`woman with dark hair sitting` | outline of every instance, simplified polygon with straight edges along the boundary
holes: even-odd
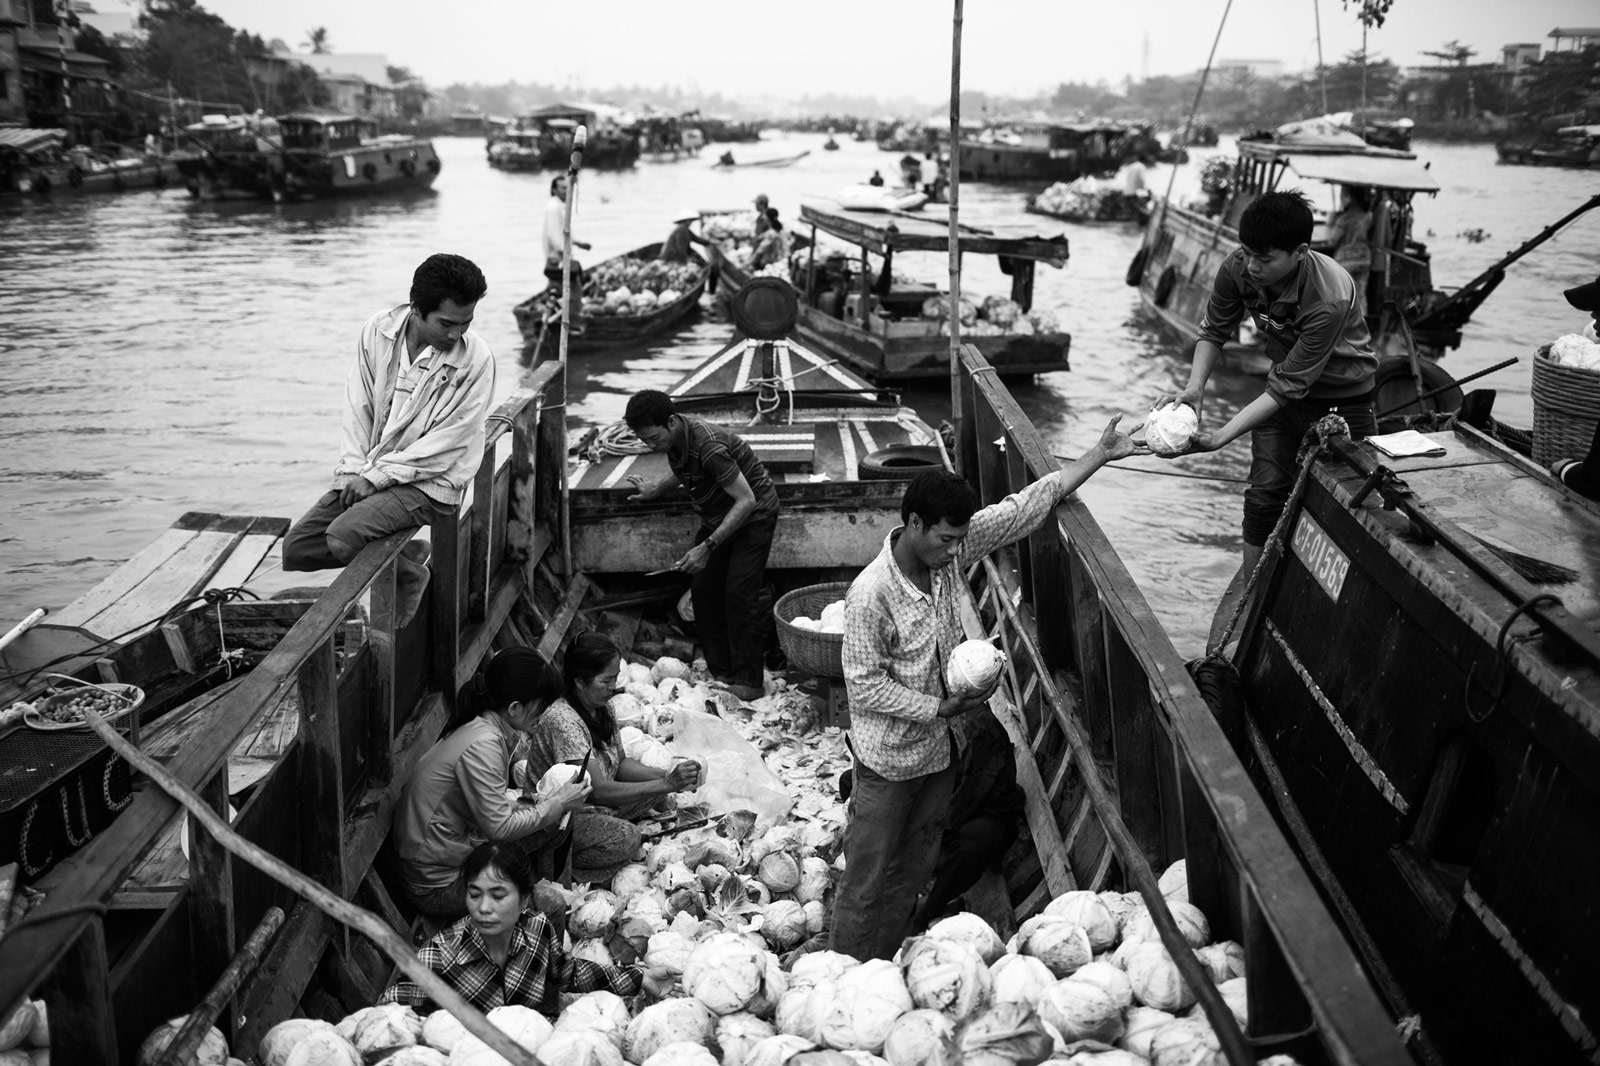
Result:
[[[530,732],[550,702],[561,695],[561,674],[533,649],[513,646],[495,654],[474,679],[473,690],[483,709],[477,716],[439,741],[421,759],[403,793],[394,817],[394,837],[402,886],[415,909],[435,918],[456,919],[467,913],[461,867],[466,856],[486,841],[512,842],[533,856],[545,852],[541,865],[554,874],[553,851],[562,839],[562,816],[581,807],[589,794],[587,783],[572,783],[531,801],[509,796],[511,758],[519,735]]]
[[[596,883],[608,880],[616,870],[634,859],[641,843],[641,832],[632,821],[673,794],[698,788],[701,768],[691,760],[680,761],[671,771],[655,770],[623,755],[617,726],[607,702],[615,691],[622,658],[612,640],[592,630],[575,636],[564,656],[565,695],[551,704],[532,732],[527,764],[527,780],[539,780],[551,766],[561,762],[580,763],[587,757],[588,776],[593,788],[590,805],[575,813],[572,820],[572,861],[574,881]]]
[[[559,1008],[559,993],[607,990],[621,996],[631,996],[642,990],[658,998],[664,990],[659,982],[633,965],[605,966],[563,954],[560,936],[533,902],[534,873],[525,850],[513,844],[498,841],[478,845],[467,857],[460,871],[464,882],[467,915],[436,934],[418,950],[418,958],[463,997],[483,1012],[504,1005],[526,1006],[554,1016]],[[380,1002],[401,1003],[427,1011],[435,1008],[420,986],[402,976],[381,995]]]

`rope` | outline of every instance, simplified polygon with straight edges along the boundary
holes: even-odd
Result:
[[[1308,430],[1301,444],[1297,459],[1300,469],[1294,486],[1244,588],[1235,604],[1227,625],[1216,645],[1209,649],[1201,662],[1224,661],[1223,654],[1260,578],[1274,554],[1272,549],[1280,548],[1291,520],[1297,510],[1316,457],[1334,437],[1349,437],[1348,423],[1338,414],[1325,415]]]
[[[1471,704],[1471,688],[1476,662],[1470,667],[1463,689],[1463,703],[1470,720],[1481,725],[1498,707],[1503,696],[1510,653],[1508,644],[1513,645],[1537,638],[1537,633],[1512,637],[1510,633],[1511,627],[1520,616],[1536,606],[1564,606],[1563,602],[1552,594],[1541,592],[1518,605],[1503,623],[1499,631],[1496,643],[1497,657],[1493,675],[1492,697],[1487,707],[1481,713],[1475,712]]]
[[[644,454],[653,450],[635,435],[622,420],[598,429],[589,449],[591,460],[596,461],[606,456],[622,456]]]

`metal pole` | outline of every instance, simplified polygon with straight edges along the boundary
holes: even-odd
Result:
[[[1202,73],[1192,108],[1186,121],[1182,137],[1184,145],[1189,143],[1192,128],[1204,91],[1226,21],[1231,10],[1232,0],[1227,0],[1222,18],[1219,24],[1208,58],[1206,66]],[[1146,238],[1159,227],[1169,203],[1175,181],[1177,166],[1175,163],[1169,175],[1169,182],[1162,202],[1160,211],[1153,214],[1150,227],[1146,228]]]
[[[58,49],[61,68],[63,113],[63,125],[67,127],[68,134],[72,134],[71,119],[72,106],[70,91],[70,74],[67,56],[67,44],[66,40],[67,22],[71,10],[66,0],[62,0],[56,5]]]
[[[960,145],[960,70],[963,17],[963,0],[954,0],[950,105],[951,148],[948,192],[949,202],[949,278],[950,298],[949,319],[950,347],[949,352],[952,417],[956,446],[950,450],[958,472],[961,464],[964,421],[962,410],[961,391],[960,325],[961,267],[959,229]]]
[[[561,510],[560,517],[563,576],[570,581],[573,573],[570,533],[570,487],[567,466],[567,421],[568,357],[571,313],[572,219],[583,155],[588,135],[587,126],[579,125],[574,134],[567,176],[568,180],[563,226],[563,251],[560,320],[559,357],[561,364],[561,454],[560,458]]]
[[[1322,39],[1320,27],[1320,5],[1319,0],[1313,0],[1314,13],[1317,37],[1318,59],[1318,68],[1321,96],[1322,111],[1324,115],[1328,113],[1328,105],[1326,87],[1326,69],[1323,56]]]

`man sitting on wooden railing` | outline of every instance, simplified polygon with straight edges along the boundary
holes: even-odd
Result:
[[[495,390],[495,362],[488,344],[470,328],[477,304],[488,288],[482,272],[472,261],[456,255],[433,254],[415,270],[408,303],[372,316],[362,330],[356,361],[347,380],[341,452],[332,487],[291,529],[283,541],[283,566],[286,572],[344,567],[370,542],[399,531],[428,525],[457,507],[482,460],[486,420]],[[395,625],[405,626],[420,604],[428,578],[428,545],[414,541],[400,558]]]
[[[984,509],[968,482],[945,470],[922,473],[909,484],[902,501],[902,525],[888,534],[882,552],[856,579],[846,597],[843,662],[850,707],[853,783],[843,876],[834,910],[831,949],[865,959],[893,957],[918,898],[931,876],[957,773],[953,752],[966,744],[965,714],[986,710],[991,692],[947,695],[943,665],[964,637],[959,615],[966,569],[1000,547],[1026,537],[1042,526],[1057,505],[1107,462],[1133,454],[1139,446],[1116,428],[1120,415],[1108,424],[1099,442],[1075,462]]]

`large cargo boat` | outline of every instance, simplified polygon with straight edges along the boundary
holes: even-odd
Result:
[[[442,166],[430,139],[397,134],[379,136],[371,120],[334,112],[302,111],[271,119],[237,118],[216,122],[209,119],[185,128],[194,153],[178,167],[192,195],[202,198],[256,198],[297,199],[341,195],[362,195],[431,187]]]
[[[1542,468],[1464,425],[1428,434],[1442,455],[1393,460],[1343,439],[1311,469],[1243,627],[1235,662],[1242,686],[1207,667],[1220,720],[1346,924],[1395,1015],[1410,1019],[1424,1063],[1593,1062],[1600,992],[1591,960],[1600,940],[1592,906],[1600,873],[1600,606],[1600,506],[1569,491]]]
[[[896,251],[949,252],[949,225],[938,216],[843,208],[836,201],[820,200],[802,204],[799,223],[811,226],[810,244],[792,263],[776,268],[800,290],[799,335],[808,343],[877,382],[940,377],[949,374],[949,328],[937,315],[949,296],[939,285],[896,276],[893,259]],[[980,230],[962,227],[962,256],[997,255],[1011,278],[1010,306],[996,316],[1007,321],[968,322],[968,343],[976,346],[1003,376],[1019,378],[1068,369],[1069,336],[1045,316],[1031,316],[1034,271],[1039,262],[1060,268],[1070,255],[1066,237],[1022,226],[996,226]],[[749,258],[725,243],[713,246],[717,269],[733,291],[750,279]],[[854,247],[850,256],[816,252],[819,232]]]
[[[1063,891],[1117,887],[1138,890],[1232,1066],[1252,1066],[1259,1052],[1285,1051],[1307,1066],[1401,1066],[1409,1061],[1392,1022],[1121,562],[1083,504],[1070,498],[1040,532],[975,569],[967,632],[1001,640],[1013,664],[991,706],[1010,738],[1026,803],[1026,828],[993,884],[992,920],[1003,935]],[[232,821],[232,828],[346,900],[358,897],[405,935],[413,930],[391,901],[380,856],[396,800],[416,761],[456,714],[459,695],[489,650],[516,641],[556,655],[569,633],[661,592],[642,571],[668,557],[667,537],[638,538],[664,522],[680,532],[694,520],[686,499],[629,507],[616,486],[624,463],[574,473],[571,515],[565,505],[565,367],[543,363],[488,420],[488,448],[468,504],[431,527],[433,577],[424,610],[402,629],[394,625],[395,564],[409,531],[367,546],[173,752],[167,771]],[[145,1033],[203,1000],[195,1037],[211,1022],[246,1056],[269,1027],[293,1015],[333,1018],[370,1002],[393,968],[369,941],[224,849],[206,830],[190,827],[188,857],[171,844],[183,830],[177,801],[154,785],[136,791],[107,827],[76,837],[78,851],[30,884],[45,900],[0,942],[0,1003],[43,997],[56,1062],[130,1063]],[[695,410],[757,420],[743,429],[790,466],[793,510],[834,507],[844,534],[843,502],[891,523],[906,471],[890,467],[887,480],[815,479],[826,441],[903,422],[898,403],[809,351],[800,337],[740,334],[672,391]],[[965,346],[957,370],[960,427],[954,460],[987,503],[1057,468],[1057,462],[976,347]],[[1216,937],[1237,940],[1250,975],[1244,1032],[1182,938],[1151,870],[1186,854],[1189,899],[1206,911]],[[877,529],[819,542],[817,522],[781,523],[769,576],[780,589],[803,586],[857,566]],[[145,551],[89,597],[115,601],[141,587],[159,612],[157,588],[191,587],[232,541],[207,541],[202,550]],[[242,792],[234,791],[230,767],[271,720],[284,722],[283,746]],[[814,360],[816,379],[782,394],[799,358]],[[191,667],[211,669],[215,647],[172,643],[197,652]]]
[[[992,125],[976,135],[963,134],[960,147],[960,178],[984,181],[1069,182],[1085,176],[1108,177],[1144,149],[1153,153],[1160,147],[1142,126],[1109,122],[1075,123],[1023,121]]]

